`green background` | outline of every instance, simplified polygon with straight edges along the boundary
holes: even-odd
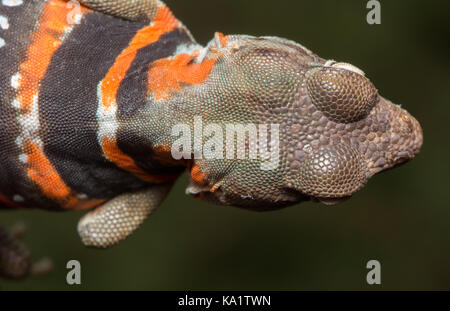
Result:
[[[448,201],[449,185],[450,67],[450,1],[381,1],[381,25],[367,25],[365,1],[339,1],[237,0],[233,1],[193,0],[189,1],[171,0],[166,2],[178,18],[183,21],[200,43],[204,44],[210,40],[215,32],[281,36],[297,41],[324,58],[350,62],[363,69],[383,95],[411,112],[423,126],[425,140],[423,150],[415,160],[403,166],[373,177],[366,187],[345,203],[330,207],[315,203],[305,203],[275,212],[257,213],[230,207],[214,206],[184,195],[186,176],[182,177],[165,202],[134,235],[120,245],[107,250],[94,250],[83,247],[76,232],[76,224],[82,212],[52,213],[40,211],[0,213],[1,223],[9,226],[18,220],[24,220],[30,229],[25,241],[35,257],[50,256],[55,261],[55,269],[49,276],[17,282],[0,280],[0,289],[53,289],[76,290],[84,289],[141,290],[232,290],[392,289],[411,290],[450,289],[450,209]],[[371,259],[380,260],[382,267],[382,286],[369,286],[366,282],[366,263]],[[80,260],[82,268],[82,285],[70,286],[66,284],[66,262],[72,259]]]

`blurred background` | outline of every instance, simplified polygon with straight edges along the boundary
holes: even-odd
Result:
[[[422,151],[415,160],[403,166],[373,177],[366,187],[347,202],[329,207],[315,203],[305,203],[275,212],[257,213],[230,207],[213,206],[185,195],[186,175],[181,178],[165,202],[136,233],[116,247],[106,250],[87,249],[81,243],[76,231],[77,222],[83,213],[15,212],[0,213],[1,224],[9,226],[22,219],[30,228],[25,241],[36,259],[49,255],[55,261],[55,269],[49,276],[17,282],[0,280],[0,289],[46,290],[50,289],[77,290],[346,290],[388,289],[401,290],[450,290],[450,207],[448,201],[450,171],[449,167],[450,87],[450,1],[381,1],[381,25],[368,25],[366,21],[366,1],[246,0],[165,0],[173,12],[191,31],[199,43],[206,44],[217,30],[226,34],[273,35],[291,39],[304,45],[325,59],[349,62],[361,68],[385,97],[407,109],[422,124],[425,139]],[[72,258],[81,262],[82,284],[73,286],[66,285],[66,263]],[[366,284],[366,263],[372,259],[380,260],[382,285],[370,286]]]

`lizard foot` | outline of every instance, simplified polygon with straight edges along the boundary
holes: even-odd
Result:
[[[22,222],[17,222],[9,232],[4,228],[0,226],[0,277],[11,279],[22,279],[31,276],[41,276],[49,273],[53,267],[53,263],[50,258],[45,258],[33,264],[31,260],[31,254],[27,248],[19,241],[25,236],[27,229],[26,225]]]
[[[171,188],[172,184],[168,185],[162,185],[154,186],[143,191],[123,194],[109,201],[86,214],[78,223],[78,231],[83,243],[87,246],[102,248],[106,248],[114,245],[127,237],[136,230],[147,217],[163,200]]]
[[[20,279],[28,276],[31,268],[31,257],[30,253],[21,242],[20,242],[12,235],[2,227],[0,227],[0,276],[5,278],[14,279]]]

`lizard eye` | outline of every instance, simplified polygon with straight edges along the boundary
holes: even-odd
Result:
[[[344,144],[345,145],[329,146],[323,147],[309,154],[301,165],[300,174],[297,182],[299,187],[303,193],[319,198],[337,198],[348,197],[361,188],[367,182],[367,167],[365,162],[357,150]]]
[[[335,122],[342,123],[351,123],[362,119],[367,116],[378,100],[378,94],[376,89],[370,81],[362,75],[352,71],[340,68],[332,67],[316,67],[306,72],[306,87],[313,103],[327,118]]]

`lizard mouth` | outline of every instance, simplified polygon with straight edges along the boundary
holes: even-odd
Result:
[[[348,197],[334,198],[328,198],[324,197],[324,198],[319,197],[315,198],[316,197],[311,197],[311,201],[315,202],[319,202],[324,204],[327,205],[335,205],[345,201],[352,197],[350,196],[346,196]]]

